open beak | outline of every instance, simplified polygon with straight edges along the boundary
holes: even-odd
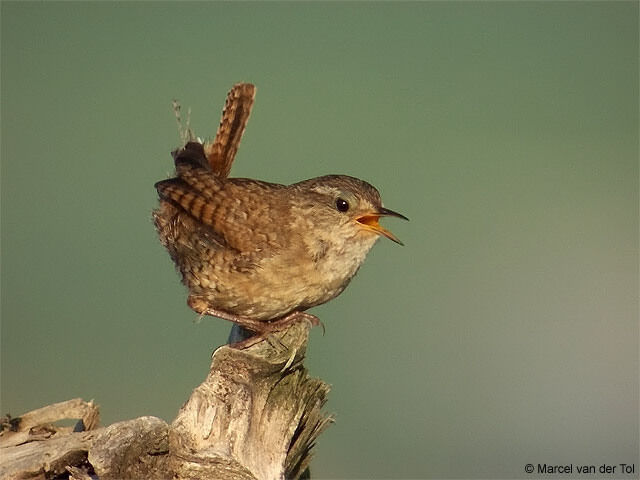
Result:
[[[404,245],[394,234],[387,230],[379,224],[379,218],[385,216],[391,216],[400,218],[408,221],[408,218],[401,214],[386,208],[382,207],[377,212],[369,213],[356,218],[357,222],[367,229],[384,236],[401,245]]]

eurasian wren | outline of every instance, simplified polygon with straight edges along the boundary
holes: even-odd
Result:
[[[283,185],[243,178],[227,178],[253,104],[256,88],[250,84],[236,84],[229,93],[218,132],[212,143],[195,142],[189,130],[187,145],[173,153],[176,171],[175,177],[155,183],[161,203],[152,216],[161,241],[175,263],[189,292],[188,304],[194,311],[230,320],[252,331],[265,332],[301,317],[317,322],[317,318],[305,312],[309,308],[327,302],[341,293],[355,274],[373,245],[381,235],[401,244],[395,236],[377,222],[383,216],[407,217],[383,207],[378,190],[364,180],[344,175],[328,175],[289,185]]]

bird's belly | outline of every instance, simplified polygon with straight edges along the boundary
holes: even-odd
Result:
[[[341,293],[357,270],[358,265],[345,265],[338,263],[336,268],[323,268],[311,259],[300,255],[276,255],[261,260],[254,267],[243,270],[227,270],[213,263],[206,269],[207,275],[200,274],[193,278],[185,278],[185,283],[192,285],[191,294],[204,300],[213,308],[242,316],[260,320],[270,320],[279,318],[295,310],[303,310],[327,302]]]

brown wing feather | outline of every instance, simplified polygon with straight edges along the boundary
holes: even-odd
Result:
[[[169,201],[183,210],[202,223],[213,226],[212,221],[215,208],[200,193],[193,189],[185,182],[179,178],[175,178],[157,182],[155,186],[161,199]]]
[[[281,217],[289,211],[281,205],[281,197],[275,192],[286,187],[279,185],[273,185],[262,182],[235,179],[224,181],[209,173],[209,181],[217,185],[215,190],[198,190],[194,187],[195,183],[186,181],[183,176],[158,182],[155,186],[161,199],[168,201],[190,215],[203,225],[210,227],[218,238],[223,239],[226,245],[240,252],[250,252],[263,251],[267,244],[272,252],[279,247],[283,237],[275,237],[266,234],[259,229],[254,228],[256,224],[274,225],[284,221]],[[272,189],[272,194],[265,197],[264,188]],[[198,172],[194,170],[194,175],[204,176],[202,172]],[[274,232],[271,227],[268,232]]]

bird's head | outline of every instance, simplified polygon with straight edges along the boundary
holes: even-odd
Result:
[[[378,190],[370,184],[357,178],[344,175],[329,175],[304,181],[291,186],[302,196],[308,198],[310,207],[302,215],[307,217],[306,221],[315,228],[320,228],[326,233],[348,239],[360,239],[363,243],[372,245],[379,236],[384,236],[401,245],[404,245],[394,234],[379,224],[380,218],[386,216],[396,217],[408,220],[405,216],[382,206],[382,202]]]

